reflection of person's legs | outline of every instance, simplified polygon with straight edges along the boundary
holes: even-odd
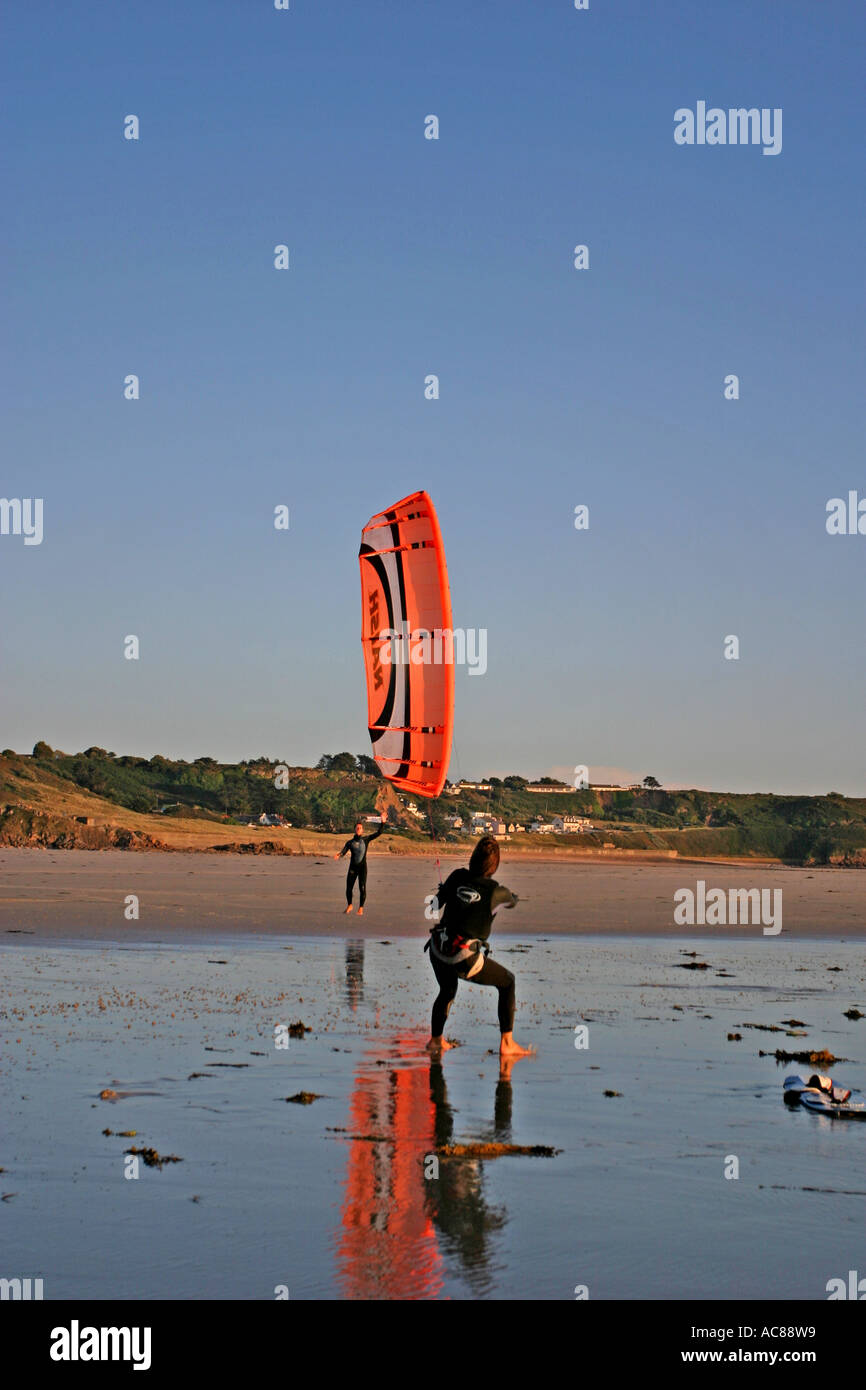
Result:
[[[350,866],[347,873],[346,888],[346,896],[347,904],[351,907],[355,881],[357,876],[357,872],[354,868]]]
[[[510,1142],[512,1138],[512,1088],[510,1080],[510,1067],[506,1074],[501,1074],[496,1087],[494,1106],[494,1134],[497,1141],[502,1142]]]
[[[488,957],[479,971],[471,976],[471,983],[494,986],[498,991],[498,1014],[500,1030],[502,1034],[510,1034],[513,1027],[515,1008],[515,979],[512,973]]]
[[[456,969],[439,961],[431,955],[431,963],[440,987],[438,995],[433,1004],[431,1020],[431,1035],[434,1039],[441,1038],[449,1011],[457,992],[459,978]]]
[[[358,868],[357,873],[359,892],[360,907],[364,906],[366,899],[367,867],[365,860]]]
[[[429,1078],[430,1099],[433,1107],[434,1123],[434,1137],[436,1148],[452,1143],[454,1126],[453,1112],[449,1103],[443,1068],[439,1060],[431,1062]]]

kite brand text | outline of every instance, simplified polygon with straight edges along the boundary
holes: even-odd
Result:
[[[674,894],[674,920],[677,925],[763,925],[763,935],[778,935],[782,929],[782,889],[730,889],[727,893],[721,888],[707,890],[706,881],[698,880],[695,892],[688,888],[678,889]]]
[[[379,655],[383,665],[467,665],[469,675],[484,675],[487,669],[487,629],[417,629],[411,630],[405,621],[400,631],[384,628],[380,634],[381,645]]]
[[[382,671],[380,655],[376,643],[379,633],[379,606],[378,595],[374,590],[369,596],[369,636],[371,640],[371,648],[373,669],[374,687],[378,690],[383,683],[384,676]]]

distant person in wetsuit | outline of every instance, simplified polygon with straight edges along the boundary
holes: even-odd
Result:
[[[431,964],[439,984],[439,993],[433,1004],[429,1050],[438,1053],[452,1046],[443,1037],[445,1022],[461,979],[498,988],[498,1014],[501,1037],[500,1058],[525,1055],[534,1049],[520,1047],[512,1038],[515,1007],[515,979],[511,972],[488,958],[486,944],[492,927],[494,912],[501,906],[512,908],[517,904],[517,896],[491,878],[499,865],[500,855],[499,846],[493,837],[485,836],[480,839],[471,856],[468,869],[458,869],[450,875],[436,896],[441,919],[431,930],[430,940],[425,948],[430,950]]]
[[[366,898],[367,866],[367,850],[370,842],[382,834],[385,824],[383,820],[372,834],[363,836],[363,823],[356,823],[354,836],[346,842],[342,850],[334,856],[336,860],[348,852],[350,856],[346,884],[347,914],[353,912],[353,891],[356,880],[359,888],[359,903],[358,916],[363,915]]]

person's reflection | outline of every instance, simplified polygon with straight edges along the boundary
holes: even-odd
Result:
[[[480,1291],[489,1287],[492,1281],[490,1237],[507,1223],[506,1209],[492,1206],[485,1199],[483,1189],[483,1160],[464,1157],[450,1158],[442,1155],[438,1164],[438,1177],[425,1181],[425,1204],[435,1226],[440,1233],[445,1251],[458,1259],[469,1283]],[[435,1148],[439,1150],[454,1143],[454,1118],[448,1095],[443,1067],[439,1061],[432,1061],[429,1073],[430,1097],[433,1103]],[[482,1142],[510,1142],[512,1130],[512,1091],[510,1079],[512,1061],[502,1067],[495,1091],[493,1124],[479,1137]]]
[[[363,1002],[364,988],[363,970],[364,966],[364,940],[346,940],[345,964],[346,974],[345,995],[346,1001],[353,1012],[357,1011],[359,1004]]]
[[[480,1296],[493,1290],[495,1278],[492,1238],[508,1222],[505,1209],[491,1205],[484,1196],[484,1160],[467,1157],[447,1157],[438,1151],[455,1143],[455,1123],[441,1063],[420,1050],[418,1038],[410,1034],[380,1041],[365,1053],[354,1079],[344,1137],[349,1147],[336,1246],[344,1296],[354,1299],[441,1297],[448,1266]],[[510,1077],[515,1058],[501,1063],[495,1087],[492,1122],[474,1136],[458,1135],[458,1142],[510,1143],[512,1134],[512,1091]]]

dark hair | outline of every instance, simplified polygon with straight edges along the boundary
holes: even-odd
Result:
[[[500,860],[500,852],[498,843],[492,836],[486,835],[481,838],[472,853],[469,863],[469,871],[476,877],[490,877],[497,870]]]

